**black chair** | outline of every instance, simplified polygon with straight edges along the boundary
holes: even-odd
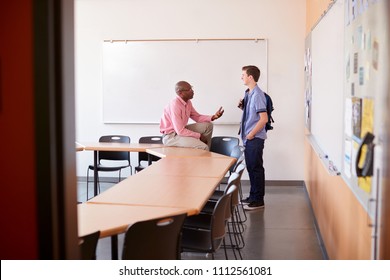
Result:
[[[246,211],[244,210],[242,202],[243,197],[241,179],[242,175],[246,167],[245,163],[243,162],[236,168],[235,172],[239,174],[241,174],[240,179],[239,186],[238,184],[239,192],[239,203],[238,207],[241,207],[241,211],[238,211],[238,216],[239,214],[238,220],[242,225],[247,219]],[[245,217],[241,217],[241,212],[242,214]]]
[[[232,150],[230,156],[236,158],[236,163],[231,167],[230,172],[231,173],[235,171],[238,166],[242,163],[244,159],[244,155],[245,147],[243,146],[237,145],[239,146],[235,146]]]
[[[235,242],[233,246],[238,250],[244,248],[245,244],[243,236],[244,228],[244,223],[247,219],[246,213],[241,203],[241,196],[239,191],[241,188],[241,178],[244,171],[247,166],[242,162],[230,176],[227,185],[224,190],[216,190],[212,195],[201,211],[201,213],[210,214],[215,206],[217,200],[229,190],[230,186],[234,185],[237,186],[237,191],[232,194],[231,205],[232,212],[229,218],[228,227],[230,233],[234,234],[234,240]],[[241,258],[240,250],[238,252]],[[230,230],[229,225],[233,228]],[[244,215],[244,217],[241,216]]]
[[[242,256],[240,251],[245,245],[243,236],[244,228],[243,224],[241,223],[241,219],[238,208],[240,204],[239,201],[239,186],[241,183],[241,179],[242,173],[233,172],[230,176],[227,185],[223,191],[219,190],[216,190],[205,205],[201,211],[201,213],[210,215],[215,207],[217,201],[220,197],[224,195],[230,190],[231,186],[237,186],[236,190],[232,194],[230,203],[229,203],[231,211],[227,213],[226,217],[227,223],[230,242],[231,246],[230,247],[233,251],[234,256],[237,260],[235,249],[238,253],[241,260]]]
[[[236,247],[238,250],[244,248],[245,244],[243,233],[245,229],[244,223],[247,219],[246,213],[241,202],[242,196],[242,190],[241,181],[242,175],[246,167],[246,165],[242,162],[236,169],[234,173],[238,174],[239,178],[237,181],[238,191],[237,189],[237,194],[232,195],[232,219],[228,224],[228,228],[230,224],[233,229],[233,233],[239,239],[236,239]]]
[[[80,256],[82,260],[96,260],[96,249],[97,245],[100,235],[100,231],[99,231],[83,236],[79,238]]]
[[[125,236],[122,254],[122,260],[169,260],[180,259],[180,253],[181,231],[186,214],[181,214],[179,215],[171,216],[163,218],[138,222],[130,226],[127,230]]]
[[[210,151],[228,156],[230,156],[234,147],[239,145],[239,138],[235,137],[225,136],[216,136],[211,138],[211,146]]]
[[[244,155],[245,147],[240,145],[234,146],[230,154],[230,157],[232,157],[236,158],[236,162],[235,163],[229,170],[229,175],[231,175],[236,169],[244,160],[245,159]],[[229,177],[227,176],[226,176],[221,180],[221,184],[227,184],[228,182]]]
[[[246,167],[245,163],[241,161],[241,163],[236,167],[234,172],[233,172],[229,178],[228,185],[229,186],[230,181],[234,179],[234,184],[237,185],[239,194],[238,197],[234,197],[234,203],[236,206],[236,220],[241,226],[239,227],[241,232],[243,232],[243,224],[247,219],[246,211],[244,210],[243,205],[241,202],[243,198],[241,179],[243,173]],[[221,190],[216,190],[213,194],[210,199],[211,201],[215,201],[225,192]],[[209,207],[210,209],[210,206],[208,206],[209,202],[207,202],[205,207]],[[232,175],[236,173],[239,175],[232,176]],[[238,209],[241,208],[241,211]]]
[[[130,152],[114,151],[98,151],[98,159],[97,172],[110,172],[119,171],[118,182],[121,181],[121,173],[122,169],[129,167],[130,171],[130,174],[132,174],[132,168],[130,160]],[[110,143],[130,143],[131,141],[130,136],[116,135],[106,135],[100,137],[99,142]],[[87,171],[87,200],[89,199],[88,195],[89,183],[89,172],[90,170],[94,171],[94,165],[89,165]],[[99,191],[100,193],[100,186]]]
[[[209,202],[214,201],[214,202],[219,200],[221,196],[223,196],[229,189],[231,185],[235,185],[238,187],[240,183],[241,175],[235,172],[233,172],[229,177],[227,186],[226,186],[224,190],[215,190],[214,192],[209,199]],[[208,202],[207,202],[205,206],[206,208]]]
[[[148,155],[148,153],[144,152],[139,152],[138,155],[138,166],[135,167],[135,172],[138,172],[144,169],[146,167],[141,164],[144,162],[149,162],[149,156],[151,161],[158,161],[160,158],[156,156],[152,155]],[[158,144],[162,144],[162,136],[144,136],[139,139],[139,143]]]
[[[188,251],[192,252],[194,251],[208,253],[212,253],[212,259],[214,259],[214,253],[220,248],[222,244],[225,245],[226,225],[227,221],[226,219],[227,211],[231,212],[229,208],[232,193],[238,189],[234,185],[230,187],[229,191],[218,200],[214,209],[211,215],[207,214],[200,214],[187,217],[184,223],[182,234],[182,251]],[[223,246],[225,253],[225,258],[228,259],[226,250],[226,246]]]
[[[216,137],[212,137],[210,151],[213,152],[225,155],[226,156],[231,156],[235,148],[235,147],[239,145],[239,138],[235,137],[225,136],[214,136]],[[228,177],[225,176],[221,181],[222,184],[226,184]],[[234,167],[234,164],[231,169],[230,167],[229,173],[230,175]]]

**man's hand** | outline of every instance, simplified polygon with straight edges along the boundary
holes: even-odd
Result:
[[[220,107],[218,111],[212,116],[211,120],[213,121],[217,119],[218,119],[223,115],[224,111],[223,107]]]

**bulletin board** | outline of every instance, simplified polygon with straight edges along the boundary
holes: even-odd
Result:
[[[375,169],[380,171],[381,160],[381,136],[384,130],[383,123],[383,117],[386,113],[383,105],[386,101],[388,75],[389,71],[387,64],[382,62],[388,61],[388,55],[389,43],[385,1],[365,1],[339,0],[333,2],[312,31],[305,45],[310,46],[311,62],[311,77],[311,107],[310,130],[313,144],[329,171],[333,175],[341,175],[368,213],[373,216],[373,209],[368,209],[370,198],[375,197],[375,191],[380,180],[375,180],[375,170],[372,176],[358,177],[356,172],[357,152],[367,131],[375,135]]]
[[[357,152],[364,136],[369,132],[375,135],[376,151],[375,156],[378,160],[375,169],[380,168],[380,151],[383,117],[385,113],[383,105],[386,99],[388,75],[388,65],[386,64],[389,46],[387,32],[386,5],[385,1],[368,1],[364,3],[359,2],[355,5],[347,0],[345,18],[345,57],[344,61],[345,81],[345,89],[344,131],[343,138],[344,143],[343,158],[343,176],[366,207],[369,197],[375,197],[374,191],[379,180],[374,180],[375,172],[373,176],[357,177],[355,165]]]

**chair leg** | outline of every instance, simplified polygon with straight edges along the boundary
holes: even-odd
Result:
[[[99,174],[97,179],[98,187],[98,194],[100,194],[101,190],[100,185]]]
[[[231,246],[231,247],[235,260],[237,260],[237,256],[235,252],[235,247],[237,246],[233,244],[232,235],[231,233],[233,233],[235,239],[236,237],[235,238],[234,228],[233,231],[231,231],[229,225],[229,221],[227,224],[227,229],[228,229],[227,231],[229,238]],[[236,242],[237,244],[237,241]],[[226,245],[225,246],[226,248]]]
[[[87,169],[87,190],[86,201],[90,200],[89,199],[89,169]],[[100,187],[99,174],[97,179],[98,187],[98,195],[101,192]]]
[[[239,191],[240,200],[244,199],[243,198],[243,192],[242,191],[241,182],[240,182],[238,187]]]
[[[87,190],[86,201],[88,201],[89,197],[88,193],[89,189],[89,167],[87,170],[87,188],[86,186]]]
[[[241,217],[240,211],[238,207],[240,207],[241,206],[237,205],[234,210],[235,220],[237,225],[238,231],[238,232],[243,233],[245,230],[244,226],[244,222]]]
[[[235,227],[239,225],[235,219],[235,215],[236,214],[232,213],[232,219],[231,223],[233,228],[233,232],[235,243],[235,245],[233,249],[237,249],[238,252],[241,260],[242,260],[241,250],[245,244],[244,241],[243,237],[242,232],[241,232]],[[240,246],[242,242],[237,239],[240,237],[243,243],[243,246]],[[239,235],[239,236],[238,238],[237,235]]]
[[[223,246],[225,255],[225,259],[228,260],[227,249],[226,248],[225,237],[223,237]],[[214,258],[214,252],[213,254],[213,260]]]
[[[240,202],[239,207],[240,205],[242,212],[241,210],[242,214],[243,212],[244,218],[241,218],[241,214],[240,217],[240,222],[245,222],[247,220],[247,216],[246,212],[243,207],[242,200],[243,200],[243,196],[241,182],[240,183],[238,187],[240,195]]]
[[[232,221],[228,222],[228,232],[230,237],[232,233],[235,243],[234,245],[232,240],[231,242],[233,251],[234,253],[235,251],[233,250],[237,250],[240,258],[242,261],[242,257],[240,249],[242,249],[242,247],[240,245],[241,242],[237,236],[237,235],[241,235],[240,236],[243,241],[243,238],[241,232],[237,229],[238,223],[237,223],[234,211],[236,209],[233,209],[232,213],[231,220]],[[229,225],[233,226],[231,231]],[[235,252],[234,255],[236,256]]]
[[[244,230],[244,226],[239,220],[238,213],[237,215],[238,209],[235,209],[234,214],[233,212],[234,220],[232,218],[232,221],[228,224],[232,224],[232,225],[234,228],[234,233],[236,237],[236,241],[237,249],[243,249],[241,248],[245,247],[245,243],[243,235]]]
[[[238,221],[237,226],[238,224],[239,231],[241,234],[244,233],[246,225],[245,224],[242,220],[239,219],[241,219],[240,214],[240,212],[238,208],[237,208],[236,212],[236,216]]]

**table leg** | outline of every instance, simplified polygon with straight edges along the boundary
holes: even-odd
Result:
[[[152,155],[148,153],[148,165],[151,165],[152,163]]]
[[[98,154],[97,156],[98,151],[95,150],[94,153],[94,196],[96,196],[98,192],[98,184],[97,186],[98,174],[97,165],[98,165],[97,160]]]
[[[112,235],[111,238],[111,246],[112,256],[112,260],[118,260],[118,236],[116,235]]]

